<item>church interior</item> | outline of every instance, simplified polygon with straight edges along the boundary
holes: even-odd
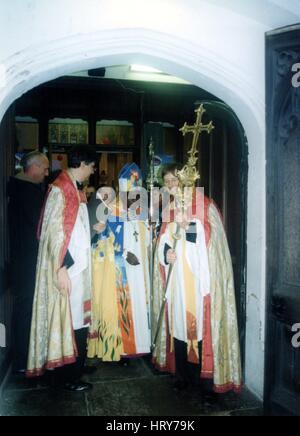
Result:
[[[37,149],[49,156],[51,175],[67,167],[67,152],[74,144],[89,145],[96,151],[99,157],[98,166],[89,186],[96,190],[99,186],[106,185],[117,189],[119,173],[124,164],[135,162],[140,166],[146,179],[149,172],[149,145],[152,140],[155,155],[166,163],[185,164],[191,144],[191,137],[182,135],[180,128],[186,123],[193,123],[196,109],[203,103],[206,110],[205,119],[212,119],[215,127],[211,135],[202,134],[199,143],[199,170],[201,177],[198,185],[204,188],[205,194],[214,200],[222,213],[232,255],[235,280],[241,347],[245,347],[245,230],[247,187],[247,139],[242,126],[236,115],[226,104],[210,93],[183,80],[155,70],[147,73],[147,67],[126,65],[89,70],[72,74],[38,86],[17,100],[10,109],[10,129],[5,129],[5,134],[10,134],[11,146],[14,156],[11,160],[11,170],[18,173],[21,155]],[[137,362],[129,371],[153,374],[145,362]],[[237,408],[235,400],[231,399],[223,408]],[[252,410],[247,396],[241,407]],[[116,369],[116,374],[123,374],[124,369]],[[259,410],[254,400],[254,410]]]
[[[191,146],[191,135],[183,136],[180,130],[185,122],[193,124],[195,115],[194,111],[203,103],[206,109],[205,118],[213,120],[215,127],[211,135],[202,134],[199,143],[199,159],[198,163],[201,179],[198,184],[204,188],[205,194],[214,200],[222,213],[232,255],[235,278],[241,337],[245,328],[245,240],[247,205],[247,138],[238,117],[226,104],[206,91],[175,77],[159,72],[143,72],[147,67],[126,65],[91,70],[73,74],[44,84],[29,92],[16,101],[13,108],[15,119],[15,142],[14,149],[17,155],[38,148],[49,156],[51,169],[54,173],[58,168],[65,168],[68,148],[75,144],[87,144],[93,147],[99,155],[99,166],[90,182],[96,190],[103,183],[116,189],[118,185],[118,175],[124,164],[135,162],[140,166],[146,179],[149,172],[149,143],[152,138],[155,154],[170,163],[177,162],[183,166],[186,162],[188,152]]]

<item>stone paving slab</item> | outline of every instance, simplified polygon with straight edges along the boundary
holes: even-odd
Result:
[[[200,388],[193,387],[184,391],[176,392],[173,388],[174,379],[171,375],[156,373],[152,368],[147,359],[136,359],[130,361],[129,365],[122,365],[115,363],[99,363],[99,361],[88,362],[97,366],[97,370],[93,375],[85,376],[86,380],[94,384],[94,389],[87,393],[70,393],[57,388],[49,387],[49,378],[37,380],[27,380],[19,376],[12,376],[7,385],[0,404],[0,415],[5,416],[183,416],[262,416],[261,404],[245,389],[240,396],[233,393],[222,395],[210,395],[202,393]]]

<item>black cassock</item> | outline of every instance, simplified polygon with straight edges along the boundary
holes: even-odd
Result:
[[[8,208],[10,243],[10,286],[14,296],[13,321],[12,328],[14,355],[14,370],[19,370],[26,369],[27,365],[27,359],[30,331],[35,282],[35,278],[38,250],[37,230],[45,195],[44,185],[31,182],[23,175],[12,177],[8,183],[8,195],[9,199]]]

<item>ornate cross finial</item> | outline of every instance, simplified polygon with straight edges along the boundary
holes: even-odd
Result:
[[[192,149],[188,152],[189,156],[187,163],[182,170],[178,172],[178,176],[182,186],[193,187],[195,183],[200,177],[199,173],[196,167],[198,159],[198,151],[197,147],[199,138],[201,132],[206,131],[209,135],[214,128],[213,121],[206,125],[202,123],[202,119],[203,115],[206,111],[204,108],[203,103],[195,112],[197,115],[196,121],[194,125],[190,126],[185,123],[183,127],[180,130],[184,136],[189,133],[193,133]]]
[[[147,186],[149,190],[153,189],[154,185],[157,181],[155,174],[154,166],[154,162],[155,152],[153,139],[151,136],[149,146],[149,172],[147,180]]]

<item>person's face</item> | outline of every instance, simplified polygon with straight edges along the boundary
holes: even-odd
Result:
[[[49,162],[47,158],[40,160],[40,163],[34,165],[35,169],[34,174],[35,172],[35,178],[37,182],[42,183],[44,182],[45,178],[45,177],[49,176]]]
[[[164,186],[166,187],[170,194],[175,195],[177,193],[179,185],[179,180],[175,175],[171,173],[167,173],[164,177]]]
[[[82,176],[82,180],[84,181],[88,181],[91,176],[91,175],[95,173],[95,162],[89,163],[91,164],[87,164],[83,162],[81,164]]]

